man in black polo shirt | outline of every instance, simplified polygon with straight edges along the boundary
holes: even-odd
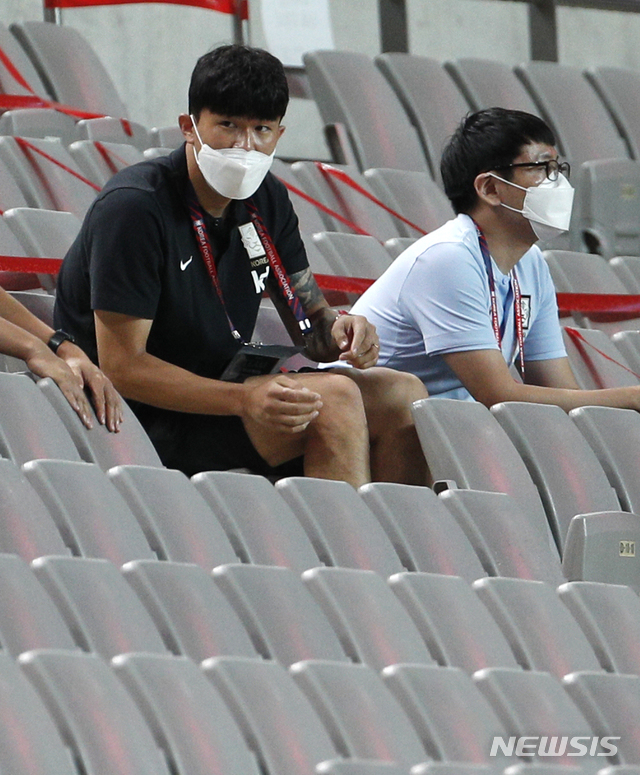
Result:
[[[282,63],[265,51],[239,46],[223,46],[201,57],[193,71],[189,93],[189,113],[178,118],[186,143],[168,156],[124,169],[107,184],[87,214],[81,232],[66,257],[59,278],[55,324],[74,334],[132,405],[166,465],[187,472],[245,466],[264,473],[298,473],[347,481],[356,486],[372,479],[425,483],[425,467],[410,413],[411,402],[426,395],[421,382],[410,375],[377,368],[378,342],[374,328],[362,317],[336,313],[328,307],[311,274],[286,188],[268,172],[289,97]],[[354,367],[332,372],[252,376],[240,383],[219,379],[234,355],[250,341],[263,291],[268,290],[294,340],[313,360],[330,362],[339,358]]]

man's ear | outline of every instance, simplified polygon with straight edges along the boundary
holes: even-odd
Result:
[[[502,201],[497,191],[496,184],[498,181],[490,172],[486,172],[478,174],[474,181],[474,187],[478,198],[484,202],[493,206],[499,206]]]
[[[186,141],[192,145],[195,141],[195,135],[193,122],[191,116],[188,114],[184,113],[179,115],[178,122],[180,128]]]

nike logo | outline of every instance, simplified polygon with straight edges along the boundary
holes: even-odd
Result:
[[[193,256],[191,256],[190,259],[184,262],[180,260],[180,268],[183,272],[187,268],[192,261],[193,260]]]

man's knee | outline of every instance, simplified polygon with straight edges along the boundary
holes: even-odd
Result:
[[[339,429],[343,425],[351,429],[355,426],[366,426],[366,418],[362,394],[358,385],[348,377],[340,374],[326,373],[318,387],[318,391],[322,398],[323,406],[318,417],[315,421],[318,425],[330,425]]]

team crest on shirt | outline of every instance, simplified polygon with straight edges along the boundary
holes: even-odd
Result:
[[[254,284],[256,294],[262,294],[266,290],[265,285],[269,274],[270,268],[268,260],[264,248],[253,223],[239,224],[239,230],[242,241],[250,260],[251,268],[251,274]]]
[[[531,295],[521,295],[521,304],[522,318],[523,330],[528,330],[530,325],[531,309]]]

